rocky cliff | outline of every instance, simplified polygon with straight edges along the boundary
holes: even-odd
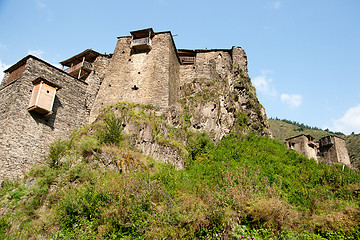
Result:
[[[214,141],[218,141],[225,136],[233,132],[247,134],[250,130],[260,135],[272,137],[265,111],[257,98],[256,91],[248,75],[246,56],[244,50],[237,48],[239,52],[237,62],[239,64],[228,65],[226,70],[218,65],[225,65],[216,59],[211,59],[207,62],[210,66],[211,74],[198,79],[196,74],[193,78],[188,77],[180,86],[179,99],[176,104],[165,108],[160,108],[148,105],[124,103],[118,103],[108,107],[100,114],[96,122],[100,122],[112,113],[121,120],[124,133],[128,136],[129,143],[147,155],[159,161],[170,162],[178,169],[183,168],[186,155],[185,145],[189,137],[196,133],[206,132]]]

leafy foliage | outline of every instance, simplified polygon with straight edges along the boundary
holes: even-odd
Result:
[[[359,225],[360,221],[359,199],[352,192],[360,187],[358,174],[346,167],[319,164],[287,149],[282,143],[253,134],[243,135],[232,133],[216,144],[204,133],[188,135],[186,146],[186,169],[177,170],[171,165],[157,162],[145,157],[122,143],[127,138],[121,133],[122,127],[121,122],[115,116],[107,115],[109,121],[78,131],[71,140],[54,143],[48,157],[53,160],[44,165],[33,168],[27,176],[37,179],[31,187],[18,183],[4,182],[2,192],[2,202],[9,210],[0,220],[0,236],[9,239],[43,238],[54,239],[225,239],[253,238],[259,239],[358,239],[360,235]],[[119,160],[125,160],[124,156],[138,165],[129,165],[129,172],[119,171]],[[152,119],[156,131],[156,119]]]
[[[98,132],[98,138],[100,143],[107,144],[119,144],[123,138],[122,133],[122,128],[123,130],[121,119],[117,118],[114,114],[113,112],[109,112],[104,118],[104,123],[103,128],[99,129]]]

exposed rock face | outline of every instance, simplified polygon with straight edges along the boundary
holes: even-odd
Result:
[[[233,47],[232,52],[232,57],[228,52],[218,51],[213,51],[198,53],[202,60],[197,62],[196,69],[205,69],[207,64],[208,74],[200,73],[193,75],[189,74],[180,89],[180,108],[188,114],[191,125],[191,130],[196,131],[206,131],[214,140],[218,140],[232,131],[241,131],[245,133],[250,130],[262,135],[272,136],[270,130],[266,115],[265,110],[259,102],[256,95],[256,91],[251,82],[247,72],[247,58],[244,50],[237,47]],[[198,78],[199,74],[203,78]]]
[[[178,169],[184,168],[184,163],[183,159],[186,154],[185,146],[187,137],[186,127],[177,108],[173,107],[171,111],[165,111],[154,107],[135,104],[123,103],[118,103],[107,109],[97,118],[96,122],[102,122],[104,118],[110,114],[114,113],[115,117],[120,118],[123,129],[123,133],[127,136],[126,141],[132,146],[139,150],[144,154],[162,162],[170,163]],[[175,122],[177,126],[184,126],[178,128],[173,126]]]

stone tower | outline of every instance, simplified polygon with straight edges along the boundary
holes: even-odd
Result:
[[[317,145],[314,140],[316,140],[310,135],[306,135],[303,134],[296,136],[286,139],[285,141],[288,148],[294,150],[303,155],[309,158],[312,158],[316,160],[318,159],[317,156],[318,149]]]
[[[119,37],[112,59],[105,73],[105,76],[90,114],[90,122],[94,121],[100,110],[106,106],[111,105],[117,102],[129,102],[156,106],[162,108],[175,104],[178,95],[179,75],[179,65],[180,65],[175,46],[171,33],[167,32],[155,33],[151,28],[142,30],[131,32],[131,36]]]
[[[319,141],[319,145],[320,155],[324,158],[327,163],[332,164],[336,164],[334,163],[349,165],[351,164],[347,149],[346,147],[345,140],[337,136],[331,135],[330,136],[326,136],[320,139]]]

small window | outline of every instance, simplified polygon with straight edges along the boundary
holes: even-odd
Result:
[[[138,90],[139,88],[135,85],[130,89],[134,90]]]

